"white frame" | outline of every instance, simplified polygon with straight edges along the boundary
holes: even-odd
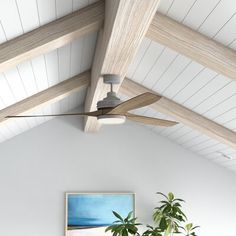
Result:
[[[135,210],[136,204],[136,194],[132,192],[100,192],[66,192],[65,195],[65,226],[64,228],[65,232],[65,236],[67,236],[67,231],[68,215],[68,196],[71,195],[100,195],[98,194],[105,195],[133,195],[133,213],[135,218],[135,214],[136,208]]]

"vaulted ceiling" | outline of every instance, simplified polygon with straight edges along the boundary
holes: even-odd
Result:
[[[235,63],[236,37],[236,3],[231,0],[161,0],[158,9],[160,20],[165,16],[177,22],[171,21],[170,25],[180,26],[184,33],[189,27],[197,33],[208,37],[205,42],[210,41],[213,46],[227,46],[224,51],[229,50],[230,56],[224,60],[220,51],[209,51],[209,60],[205,63],[200,54],[197,58],[191,57],[191,50],[187,50],[191,42],[186,42],[185,48],[178,46],[177,42],[184,43],[185,39],[178,39],[175,34],[173,42],[164,38],[154,36],[149,32],[144,39],[129,67],[123,85],[119,91],[120,97],[126,99],[142,91],[145,87],[164,96],[168,103],[169,109],[156,106],[141,109],[136,113],[175,120],[181,123],[171,128],[154,127],[146,126],[155,132],[170,139],[184,147],[236,172],[236,141],[233,135],[230,141],[226,139],[236,131],[236,87],[235,66],[230,59]],[[87,6],[98,1],[86,0],[9,0],[0,2],[0,94],[0,122],[2,120],[0,128],[0,141],[2,142],[29,129],[46,122],[49,118],[34,118],[11,120],[2,119],[11,111],[18,109],[18,113],[27,112],[31,114],[43,114],[62,113],[84,104],[90,77],[90,72],[80,75],[92,67],[100,23],[85,32],[67,39],[68,43],[62,46],[59,41],[57,46],[53,46],[49,52],[42,49],[42,53],[30,54],[24,62],[18,59],[7,64],[2,63],[7,57],[11,58],[11,50],[17,53],[21,48],[17,48],[6,46],[6,42],[16,39],[30,31]],[[178,114],[175,103],[180,104],[181,108],[186,108],[193,113],[181,109],[182,115]],[[27,109],[25,109],[25,99],[30,97],[35,94],[34,100],[28,101]],[[217,126],[207,129],[212,125],[207,121],[213,121]],[[190,39],[195,43],[195,35],[190,35]],[[213,66],[208,62],[212,59],[216,61]],[[83,83],[79,84],[76,79],[83,79]],[[20,105],[19,101],[24,102],[24,110]],[[197,49],[201,50],[201,45],[195,45]],[[194,119],[190,118],[196,115],[202,115]],[[36,41],[40,36],[30,39]],[[64,80],[64,86],[59,87]],[[1,55],[1,50],[6,53]],[[228,135],[228,129],[232,132]],[[70,81],[73,76],[75,80]],[[232,157],[231,161],[227,156]]]

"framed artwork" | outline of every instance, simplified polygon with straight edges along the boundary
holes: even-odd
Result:
[[[132,193],[70,193],[66,193],[66,209],[65,236],[108,236],[112,234],[105,232],[106,227],[112,224],[116,219],[112,212],[115,211],[121,215],[122,217],[126,217],[131,210],[135,215],[135,195]]]

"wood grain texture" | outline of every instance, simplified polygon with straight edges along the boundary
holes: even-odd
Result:
[[[172,49],[211,69],[232,79],[236,81],[236,52],[233,50],[205,36],[198,32],[193,30],[186,26],[175,21],[170,18],[163,15],[159,13],[157,13],[154,18],[150,27],[147,33],[147,37]]]
[[[177,122],[161,119],[156,118],[152,117],[143,116],[139,115],[137,115],[130,113],[126,113],[126,118],[132,121],[142,123],[142,124],[158,126],[170,127],[175,125],[178,124]]]
[[[2,44],[0,46],[0,72],[4,71],[22,62],[33,58],[42,54],[63,46],[69,43],[75,39],[88,33],[98,31],[101,27],[103,23],[104,17],[104,1],[99,1],[99,2],[68,15],[34,30]]]
[[[168,98],[163,97],[155,103],[150,106],[155,110],[164,114],[168,115],[172,117],[177,121],[186,125],[212,138],[233,148],[236,148],[236,133],[220,125],[215,122],[208,119],[196,113],[181,105],[176,103]],[[120,92],[130,97],[136,96],[143,93],[148,92],[153,92],[145,87],[130,80],[126,78],[123,82],[121,87]]]
[[[70,79],[60,83],[43,91],[25,99],[12,105],[1,110],[0,111],[0,122],[3,123],[9,119],[4,118],[7,116],[14,116],[31,112],[31,111],[45,106],[56,102],[82,89],[84,89],[88,87],[90,80],[90,72],[88,71],[74,77]]]
[[[128,100],[123,102],[110,111],[109,114],[125,114],[130,111],[136,109],[147,106],[157,101],[161,98],[160,96],[152,93],[147,92],[139,95]]]
[[[93,66],[92,67],[91,86],[85,102],[85,110],[90,111],[96,109],[96,105],[97,101],[104,98],[109,87],[103,84],[101,75],[106,74],[117,74],[121,76],[121,80],[123,80],[128,68],[138,49],[149,27],[158,6],[159,0],[135,0],[131,1],[123,0],[107,0],[105,6],[105,16],[104,29],[100,32],[95,54]],[[83,130],[93,132],[98,131],[99,127],[98,122],[92,118],[85,119],[85,126]],[[119,90],[119,86],[115,86],[115,91]]]

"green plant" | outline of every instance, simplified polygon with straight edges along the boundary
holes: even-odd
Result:
[[[165,235],[168,235],[172,233],[178,233],[179,229],[179,223],[184,222],[188,219],[187,218],[181,209],[181,202],[185,201],[181,199],[175,199],[173,193],[168,193],[167,197],[165,194],[159,192],[156,194],[162,195],[165,199],[161,201],[162,205],[158,207],[156,207],[154,212],[153,215],[153,220],[156,225],[163,231],[161,232],[165,232]]]
[[[195,229],[199,227],[200,226],[193,226],[193,224],[191,223],[188,224],[184,226],[186,227],[179,227],[182,228],[183,232],[182,234],[184,234],[186,236],[197,236],[194,231]]]
[[[162,231],[159,227],[155,227],[148,225],[147,226],[148,229],[143,233],[143,236],[162,236]]]
[[[174,194],[170,192],[166,195],[158,191],[157,194],[165,198],[159,202],[161,205],[155,208],[154,207],[153,220],[155,226],[147,225],[147,229],[141,236],[170,236],[176,234],[181,234],[185,236],[197,236],[194,230],[200,226],[197,226],[194,227],[192,223],[189,223],[184,226],[182,225],[186,223],[187,219],[186,215],[182,212],[182,204],[184,200],[177,198],[175,198]],[[135,223],[137,218],[133,218],[133,214],[131,211],[126,218],[122,218],[118,213],[113,211],[113,213],[117,219],[112,225],[106,228],[106,232],[110,230],[113,236],[115,236],[141,235],[138,231],[138,225],[142,225],[139,223]]]
[[[141,224],[137,223],[134,222],[138,218],[133,218],[133,212],[130,212],[127,217],[123,219],[117,212],[113,211],[113,213],[118,220],[114,221],[112,225],[106,228],[105,232],[111,231],[113,235],[114,236],[128,236],[129,234],[132,235],[139,235],[137,226]]]

